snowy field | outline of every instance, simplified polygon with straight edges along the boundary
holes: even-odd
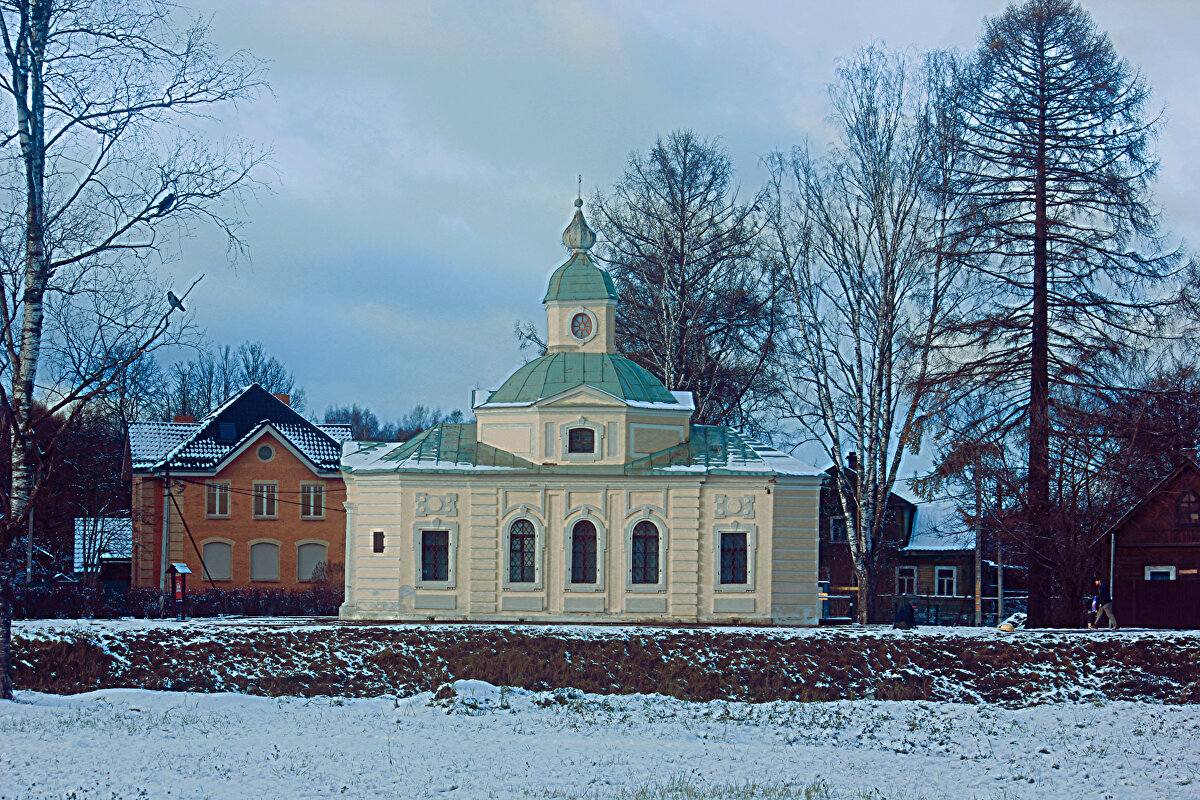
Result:
[[[1200,798],[1200,707],[1124,702],[1050,704],[1021,709],[933,702],[691,703],[647,695],[597,696],[564,689],[554,692],[502,691],[480,681],[458,681],[456,697],[435,700],[428,692],[404,699],[266,698],[235,694],[195,694],[110,689],[67,697],[19,691],[16,703],[0,703],[0,799],[31,798],[486,798],[732,797],[880,798],[884,800],[1030,798]]]

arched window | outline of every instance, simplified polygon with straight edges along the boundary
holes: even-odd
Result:
[[[1200,500],[1195,493],[1191,491],[1187,491],[1180,496],[1177,509],[1177,519],[1180,524],[1191,525],[1195,525],[1200,524]]]
[[[255,581],[279,581],[279,547],[276,543],[261,542],[250,546],[250,580]]]
[[[576,584],[594,584],[597,580],[597,531],[593,522],[586,520],[581,520],[574,525],[572,533],[571,566],[571,583]]]
[[[203,555],[204,567],[208,573],[208,577],[215,581],[220,580],[227,581],[231,579],[232,546],[225,542],[208,542],[203,545]]]
[[[325,569],[327,553],[327,546],[322,543],[308,543],[297,546],[297,581],[304,582],[321,581],[325,579]]]
[[[534,526],[528,519],[518,519],[511,524],[509,535],[509,583],[535,583],[535,556],[536,536]]]
[[[595,431],[590,428],[571,428],[568,432],[568,453],[575,453],[590,454],[595,452]]]
[[[659,582],[659,533],[657,527],[650,521],[644,520],[637,523],[632,533],[632,584],[655,584]]]

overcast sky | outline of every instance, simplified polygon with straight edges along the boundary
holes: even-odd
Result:
[[[183,0],[212,21],[214,39],[225,50],[245,48],[269,62],[271,93],[223,118],[222,132],[274,148],[271,188],[247,209],[252,261],[229,269],[220,239],[207,234],[182,244],[178,260],[167,267],[180,283],[201,270],[208,276],[192,296],[193,317],[219,345],[257,338],[292,369],[318,415],[332,404],[363,403],[388,420],[419,403],[468,411],[471,388],[495,386],[521,359],[511,330],[517,319],[544,321],[540,302],[549,273],[566,257],[558,237],[571,216],[577,173],[583,173],[585,194],[612,186],[633,150],[645,151],[658,135],[681,127],[724,140],[747,195],[761,183],[760,155],[811,139],[819,146],[834,61],[875,40],[915,54],[933,48],[973,48],[984,17],[1004,9],[997,0],[857,0],[760,3],[646,2],[393,2],[379,0]],[[1159,147],[1163,170],[1159,190],[1167,229],[1192,242],[1200,241],[1200,163],[1195,142],[1200,134],[1200,11],[1191,0],[1087,0],[1086,5],[1122,55],[1142,70],[1168,114]]]

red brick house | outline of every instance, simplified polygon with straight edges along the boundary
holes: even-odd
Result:
[[[340,471],[341,442],[350,437],[349,425],[315,425],[290,407],[288,395],[273,395],[256,384],[243,389],[201,420],[178,416],[172,423],[138,423],[131,426],[129,448],[132,471],[133,544],[131,586],[164,589],[170,563],[185,563],[192,571],[189,589],[249,587],[294,589],[321,581],[344,564],[344,486]]]
[[[1107,541],[1109,556],[1105,561],[1111,572],[1115,614],[1121,626],[1164,628],[1200,628],[1200,469],[1193,458],[1186,458],[1110,529]]]

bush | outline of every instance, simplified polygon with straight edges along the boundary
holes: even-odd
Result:
[[[64,583],[38,587],[18,587],[15,598],[14,615],[15,619],[60,619],[133,617],[154,618],[175,616],[177,612],[171,596],[152,589],[122,589],[92,587],[76,583]],[[291,616],[336,615],[343,598],[343,589],[323,587],[295,590],[271,589],[208,589],[201,593],[188,595],[188,615],[198,617],[211,617],[223,615],[270,616]]]

